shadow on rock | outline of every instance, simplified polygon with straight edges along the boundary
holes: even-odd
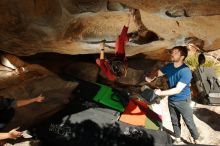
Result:
[[[36,131],[37,136],[41,141],[43,146],[44,145],[63,145],[68,146],[77,145],[88,145],[92,146],[94,145],[99,146],[125,145],[149,145],[153,146],[154,144],[154,137],[150,135],[143,131],[134,130],[128,131],[129,133],[124,134],[120,129],[119,125],[117,124],[108,124],[102,127],[90,120],[85,120],[84,122],[72,124],[73,123],[66,123],[64,127],[54,125],[50,126],[50,129],[46,130],[42,127],[41,130]],[[45,131],[49,131],[47,132],[45,134]]]
[[[198,108],[200,109],[196,109],[194,112],[194,113],[196,116],[198,118],[209,125],[210,126],[216,131],[220,131],[220,125],[219,127],[220,119],[220,115],[217,113],[205,108]]]

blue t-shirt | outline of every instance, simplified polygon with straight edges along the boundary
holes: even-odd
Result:
[[[186,84],[185,88],[178,94],[173,95],[169,96],[169,101],[181,101],[187,99],[189,96],[190,98],[190,83],[192,78],[192,74],[190,69],[189,68],[186,64],[184,64],[177,68],[175,68],[173,63],[170,63],[168,64],[162,68],[161,67],[161,72],[167,76],[168,80],[169,89],[170,88],[175,88],[178,82],[180,82]]]

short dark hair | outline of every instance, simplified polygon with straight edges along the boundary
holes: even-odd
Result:
[[[111,61],[110,64],[111,69],[112,73],[118,77],[120,77],[125,76],[126,72],[126,68],[125,64],[121,61],[117,60],[113,60],[115,61]]]
[[[178,49],[180,52],[181,56],[184,56],[184,59],[182,60],[186,60],[185,59],[188,55],[188,50],[186,46],[176,46],[171,49],[173,50],[174,49]]]

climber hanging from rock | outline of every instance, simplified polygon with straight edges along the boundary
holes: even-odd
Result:
[[[126,77],[128,64],[127,59],[125,53],[125,43],[129,41],[138,44],[143,44],[158,40],[159,40],[159,37],[153,32],[147,29],[143,23],[141,19],[140,11],[136,9],[130,9],[129,12],[127,25],[124,26],[121,33],[118,37],[116,41],[115,50],[115,55],[109,58],[110,59],[105,59],[105,55],[104,53],[106,44],[104,43],[107,41],[103,40],[100,44],[100,50],[101,50],[100,54],[100,58],[96,60],[96,62],[100,67],[102,71],[107,77],[110,80],[115,80],[118,78],[122,77]],[[128,33],[128,29],[130,21],[130,17],[132,17],[138,29],[138,30],[134,32]]]
[[[115,54],[108,59],[105,59],[105,52],[104,54],[105,48],[105,40],[103,40],[100,44],[100,58],[96,59],[96,62],[100,67],[102,71],[106,76],[109,80],[116,80],[117,78],[126,77],[128,64],[127,61],[127,59],[125,53],[125,47],[126,41],[127,43],[129,39],[128,32],[127,34],[131,15],[134,14],[134,10],[133,9],[129,11],[128,18],[128,23],[123,28],[120,35],[118,37],[116,41],[115,48]]]

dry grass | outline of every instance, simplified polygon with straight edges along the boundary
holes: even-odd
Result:
[[[217,76],[220,77],[220,63],[215,59],[211,57],[207,56],[206,55],[206,60],[205,64],[201,65],[204,67],[212,67],[214,69]],[[190,55],[192,56],[188,56],[185,60],[185,63],[189,66],[192,71],[193,71],[199,66],[198,59],[198,55]]]

